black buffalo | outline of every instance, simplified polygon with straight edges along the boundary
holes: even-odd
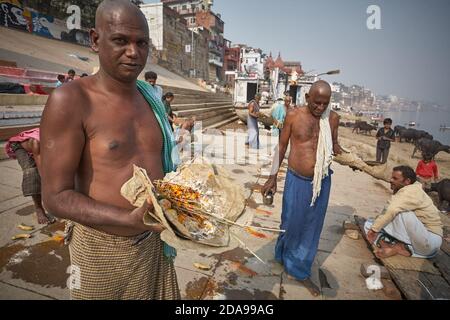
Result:
[[[374,126],[369,124],[365,121],[361,121],[359,122],[355,122],[354,127],[352,131],[353,133],[356,129],[357,133],[364,132],[367,134],[371,135],[371,131],[378,129]]]
[[[394,127],[394,131],[395,135],[400,135],[400,132],[407,129],[407,128],[403,126],[398,125]]]
[[[412,142],[414,143],[420,139],[425,138],[431,140],[433,140],[433,136],[431,135],[427,132],[422,130],[418,130],[410,128],[408,129],[404,128],[404,127],[399,129],[396,126],[399,138],[399,140],[401,143],[403,138],[406,142]]]
[[[425,138],[421,138],[415,142],[415,147],[414,149],[411,157],[413,158],[418,149],[422,154],[426,154],[425,153],[430,155],[434,158],[439,152],[443,151],[449,153],[450,153],[450,146],[446,145],[443,145],[443,144],[436,140],[432,140]]]
[[[431,191],[434,191],[438,193],[440,204],[439,204],[442,208],[443,202],[444,201],[448,201],[446,202],[450,203],[450,179],[444,179],[440,181],[441,182],[431,184]]]

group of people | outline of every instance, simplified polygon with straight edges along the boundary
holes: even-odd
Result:
[[[383,122],[383,127],[378,130],[376,136],[377,141],[376,152],[376,161],[383,164],[387,162],[389,153],[390,152],[391,142],[395,142],[395,133],[392,127],[393,120],[389,118],[385,118]],[[426,190],[430,189],[431,183],[439,181],[439,172],[438,167],[436,163],[431,154],[424,152],[426,153],[422,153],[422,159],[418,163],[416,167],[415,173],[419,182],[422,183],[423,188]]]
[[[150,84],[151,88],[155,91],[155,93],[161,100],[163,102],[168,120],[174,134],[175,141],[180,150],[190,139],[186,136],[190,135],[194,126],[196,118],[192,117],[186,119],[178,118],[172,109],[171,105],[175,98],[175,96],[172,92],[168,92],[163,95],[163,88],[156,84],[158,77],[156,73],[152,71],[147,71],[144,76],[146,82]]]
[[[70,82],[54,91],[48,99],[41,122],[39,137],[41,142],[38,154],[35,158],[42,180],[42,194],[45,206],[56,217],[67,220],[66,239],[69,245],[71,265],[76,268],[80,286],[70,287],[71,298],[76,299],[179,299],[180,295],[173,261],[177,252],[159,237],[164,227],[155,221],[149,224],[143,224],[144,213],[154,210],[150,199],[137,209],[121,196],[120,188],[132,175],[133,165],[145,168],[151,180],[162,179],[166,173],[176,170],[171,153],[176,146],[170,122],[170,109],[162,102],[162,91],[156,88],[156,78],[148,78],[148,82],[137,80],[145,65],[149,50],[149,33],[147,21],[141,11],[128,0],[104,0],[97,9],[95,27],[90,33],[92,48],[99,55],[100,69],[96,74]],[[331,96],[331,87],[326,81],[315,82],[306,96],[306,105],[289,109],[290,100],[285,96],[283,109],[272,110],[277,115],[275,126],[279,132],[279,144],[275,151],[271,175],[262,188],[262,194],[276,193],[279,170],[289,145],[288,171],[285,183],[280,228],[286,231],[278,237],[274,256],[283,266],[286,272],[301,283],[315,296],[319,295],[319,288],[310,280],[312,264],[315,258],[330,196],[333,155],[341,153],[338,138],[339,116],[328,107]],[[402,168],[393,169],[391,184],[394,194],[384,214],[367,227],[367,238],[381,246],[379,254],[385,256],[397,254],[427,257],[434,254],[442,237],[442,228],[437,210],[416,183],[414,170]],[[259,109],[259,95],[249,107],[249,146],[259,147],[257,120]],[[12,144],[12,150],[18,158],[27,151],[23,145]],[[24,164],[24,173],[35,164]],[[71,101],[71,107],[67,109],[67,101]]]
[[[60,87],[61,86],[66,83],[68,83],[76,79],[76,74],[75,70],[71,69],[69,69],[67,73],[67,75],[59,74],[57,77],[56,88]],[[86,77],[89,75],[86,73],[82,73],[80,77],[81,78]]]
[[[278,100],[272,109],[273,127],[280,136],[278,145],[275,152],[271,175],[261,190],[264,195],[276,193],[278,171],[284,159],[288,145],[290,145],[288,168],[283,195],[281,222],[281,229],[286,230],[278,238],[275,249],[275,257],[283,266],[289,276],[300,281],[314,296],[319,294],[318,287],[310,280],[312,264],[316,255],[320,237],[327,209],[330,192],[332,171],[331,166],[332,156],[342,152],[338,142],[338,130],[339,116],[328,108],[332,92],[329,84],[323,81],[315,82],[306,96],[306,106],[291,106],[291,99],[287,93],[283,101]],[[434,162],[424,155],[424,159],[420,161],[416,172],[410,166],[398,166],[393,169],[390,182],[393,194],[382,213],[375,219],[368,219],[365,225],[366,238],[377,247],[374,252],[380,259],[396,255],[430,258],[438,252],[442,243],[443,226],[438,210],[430,197],[426,194],[419,181],[424,173],[438,175]],[[380,162],[388,157],[390,141],[394,141],[394,132],[390,128],[392,120],[386,119],[383,127],[377,132],[377,157]],[[258,142],[255,134],[258,106],[256,97],[249,107],[249,120],[253,121],[249,126],[249,143]]]

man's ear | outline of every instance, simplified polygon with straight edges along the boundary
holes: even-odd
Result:
[[[94,52],[98,53],[98,47],[99,35],[95,29],[93,28],[89,30],[90,42],[91,48]]]
[[[309,102],[309,98],[310,96],[307,92],[305,95],[305,101],[308,102]]]

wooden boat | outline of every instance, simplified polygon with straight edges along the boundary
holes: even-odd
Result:
[[[260,106],[260,111],[262,115],[258,120],[260,122],[266,127],[270,127],[273,123],[273,119],[271,116],[271,110],[272,104],[266,104]],[[247,104],[240,103],[236,103],[234,107],[236,114],[242,122],[247,123],[248,111],[248,109]]]

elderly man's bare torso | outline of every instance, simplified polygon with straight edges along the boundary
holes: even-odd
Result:
[[[320,129],[319,122],[319,118],[313,116],[306,107],[297,107],[289,111],[289,115],[291,118],[288,124],[290,127],[290,152],[288,160],[288,166],[297,173],[306,177],[313,177],[316,160],[316,156]],[[329,120],[332,132],[337,128],[339,118],[337,114],[331,111]]]

